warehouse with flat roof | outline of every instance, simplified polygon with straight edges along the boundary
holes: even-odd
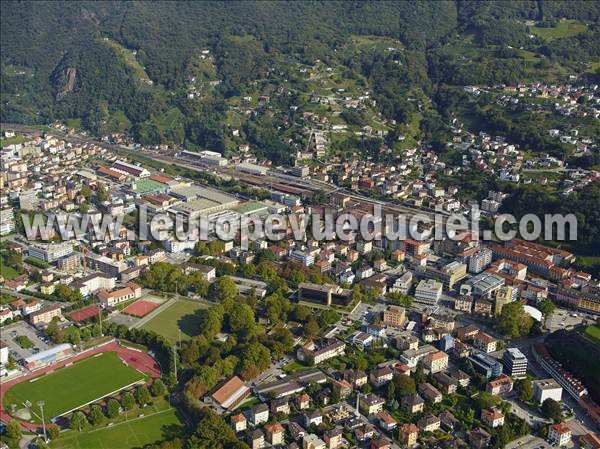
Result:
[[[170,209],[173,213],[180,214],[193,219],[199,216],[212,214],[217,212],[234,208],[239,204],[239,200],[232,196],[217,190],[195,185],[172,188],[169,194],[184,201],[173,206]]]

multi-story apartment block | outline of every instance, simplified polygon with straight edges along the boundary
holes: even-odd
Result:
[[[525,355],[519,349],[515,347],[516,348],[507,348],[503,356],[504,373],[512,377],[521,378],[526,376],[528,361]]]
[[[406,319],[406,315],[404,307],[394,306],[388,306],[388,308],[384,311],[383,316],[383,324],[395,327],[402,327]]]

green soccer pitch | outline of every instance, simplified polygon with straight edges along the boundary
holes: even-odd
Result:
[[[187,339],[200,334],[202,321],[199,311],[209,308],[207,304],[196,301],[182,299],[178,299],[174,303],[147,322],[140,328],[155,332],[163,336],[173,343],[177,342],[181,333],[181,339]]]
[[[144,412],[150,416],[138,417],[120,422],[111,427],[107,427],[81,432],[72,431],[64,432],[59,439],[50,442],[50,449],[126,449],[139,448],[163,439],[169,433],[182,434],[182,426],[175,409],[167,409],[156,412],[147,407]]]
[[[125,365],[115,352],[105,352],[77,362],[70,366],[61,368],[51,373],[14,385],[6,391],[4,398],[4,408],[11,413],[13,409],[12,404],[16,405],[15,410],[24,409],[23,403],[28,401],[32,404],[31,409],[36,413],[31,415],[31,420],[35,422],[41,422],[39,409],[36,402],[40,400],[45,401],[44,410],[44,417],[47,422],[56,417],[118,391],[122,388],[147,378],[146,376],[135,369]]]

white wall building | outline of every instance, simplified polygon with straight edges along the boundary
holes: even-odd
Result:
[[[551,379],[538,379],[533,382],[534,392],[534,397],[539,404],[541,404],[547,399],[552,399],[558,402],[561,402],[563,389],[560,385],[556,380],[549,378]]]
[[[442,294],[443,284],[440,282],[432,279],[420,281],[416,288],[415,295],[415,301],[428,304],[435,304],[441,298]]]

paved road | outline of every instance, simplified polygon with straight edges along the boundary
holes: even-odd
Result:
[[[505,449],[550,449],[553,447],[544,440],[538,437],[529,435],[520,438],[512,442],[505,446]]]
[[[2,329],[2,338],[9,348],[10,353],[14,356],[16,360],[21,360],[35,353],[35,347],[39,351],[43,351],[50,348],[50,345],[41,340],[36,329],[24,321],[18,321],[7,326]],[[31,342],[33,346],[30,348],[23,348],[16,343],[15,338],[18,336],[26,336]]]
[[[574,418],[568,421],[574,435],[581,435],[586,433],[597,432],[600,430],[591,419],[587,415],[583,410],[569,394],[563,391],[562,402],[572,409],[574,413]],[[535,377],[540,379],[552,377],[544,369],[535,362],[530,345],[528,348],[523,347],[519,348],[524,352],[528,359],[528,370],[534,373]]]
[[[522,403],[518,400],[516,396],[513,396],[504,398],[511,404],[513,414],[524,420],[533,427],[540,425],[546,424],[546,420],[537,410],[533,409]]]

